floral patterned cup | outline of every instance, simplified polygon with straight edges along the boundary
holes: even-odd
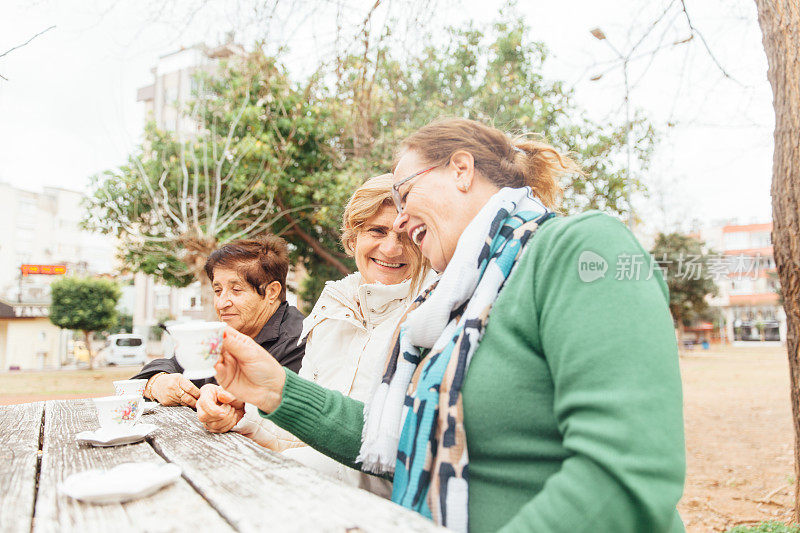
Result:
[[[221,352],[223,333],[226,326],[225,322],[189,322],[168,326],[167,328],[175,343],[175,353],[177,361],[184,369],[183,375],[189,379],[198,379],[212,377],[216,374],[214,366]]]
[[[102,428],[120,428],[125,427],[130,428],[137,422],[143,411],[144,404],[144,400],[141,395],[129,394],[130,395],[111,396],[100,398],[94,398],[94,402],[96,407],[99,421]]]
[[[115,394],[119,396],[124,395],[134,395],[143,396],[143,392],[147,383],[148,379],[133,379],[131,380],[122,380],[114,381],[113,383],[115,390]]]

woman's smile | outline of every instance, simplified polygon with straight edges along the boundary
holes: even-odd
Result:
[[[357,233],[353,249],[353,253],[358,269],[366,283],[372,283],[379,282],[386,285],[399,283],[411,276],[412,246],[408,239],[400,232],[393,230],[392,225],[395,215],[395,207],[383,205],[374,216],[369,219]]]
[[[410,233],[410,237],[412,241],[418,246],[420,246],[425,236],[427,228],[426,224],[421,224],[413,229]]]

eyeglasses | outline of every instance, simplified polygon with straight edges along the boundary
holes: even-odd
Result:
[[[424,174],[438,167],[440,165],[436,165],[420,171],[405,178],[400,180],[392,185],[392,189],[391,192],[393,201],[399,214],[402,214],[404,209],[405,203],[403,196],[400,195],[399,187],[405,183],[416,177]]]

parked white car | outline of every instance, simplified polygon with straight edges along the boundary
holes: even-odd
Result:
[[[146,344],[143,336],[132,334],[115,334],[108,337],[108,345],[103,351],[104,359],[107,365],[122,365],[145,364],[147,361]]]

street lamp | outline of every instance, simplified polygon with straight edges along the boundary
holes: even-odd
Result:
[[[630,92],[628,70],[628,66],[630,59],[630,54],[624,55],[615,47],[600,28],[596,27],[590,31],[591,35],[598,40],[606,42],[622,63],[623,71],[625,93],[624,100],[626,118],[625,127],[626,160],[625,176],[626,180],[625,193],[625,197],[630,210],[627,222],[628,227],[633,229],[633,208],[631,204],[630,193],[630,178],[631,156],[630,136],[631,126],[629,94]],[[602,76],[602,74],[591,77],[591,81],[598,81]]]

